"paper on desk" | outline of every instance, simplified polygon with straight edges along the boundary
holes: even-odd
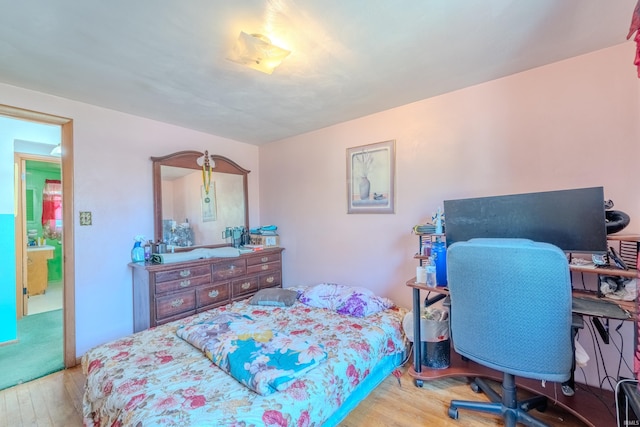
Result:
[[[597,267],[592,261],[583,259],[581,258],[572,258],[570,265],[577,266],[585,268],[593,268],[595,269]]]

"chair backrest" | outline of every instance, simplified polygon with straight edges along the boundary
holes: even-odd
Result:
[[[451,336],[456,352],[482,365],[521,377],[553,381],[565,381],[569,378],[573,355],[571,341],[571,310],[572,300],[570,274],[566,255],[554,245],[523,239],[486,239],[482,238],[452,244],[447,251],[447,268],[448,286],[451,298]]]

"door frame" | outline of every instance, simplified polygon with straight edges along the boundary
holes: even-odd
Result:
[[[0,115],[20,120],[61,126],[61,170],[63,194],[65,198],[63,204],[63,283],[63,324],[64,348],[63,352],[65,368],[77,366],[76,351],[75,320],[75,294],[74,227],[73,216],[74,208],[73,185],[73,119],[0,104]],[[20,256],[16,252],[16,257]]]

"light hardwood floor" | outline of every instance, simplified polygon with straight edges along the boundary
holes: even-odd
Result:
[[[405,372],[401,379],[401,386],[395,377],[390,376],[359,405],[340,425],[344,427],[395,427],[428,426],[458,427],[473,426],[499,426],[504,424],[496,416],[475,414],[467,411],[460,411],[459,420],[451,420],[447,414],[448,403],[452,399],[480,400],[484,396],[473,392],[463,379],[447,379],[425,382],[423,388],[416,387],[411,377]],[[65,370],[31,382],[0,391],[0,427],[42,426],[65,427],[82,426],[82,398],[84,383],[84,376],[79,366],[74,368]],[[537,416],[553,426],[576,427],[585,426],[579,420],[556,407],[550,402],[549,407],[545,413],[534,412]]]

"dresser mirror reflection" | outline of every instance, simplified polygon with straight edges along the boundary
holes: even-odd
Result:
[[[248,229],[248,189],[247,176],[250,171],[243,168],[228,158],[197,151],[183,151],[160,157],[152,157],[153,167],[154,211],[154,241],[166,242],[168,247],[174,247],[176,251],[192,249],[196,247],[213,247],[229,244],[224,234],[227,228],[244,227]],[[208,157],[208,165],[205,161],[205,153]]]

